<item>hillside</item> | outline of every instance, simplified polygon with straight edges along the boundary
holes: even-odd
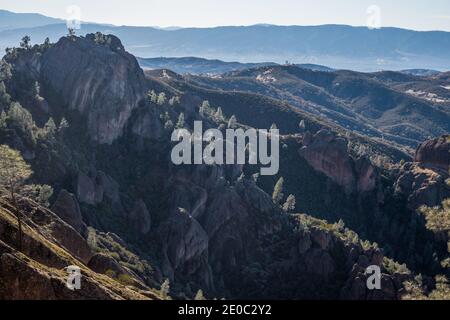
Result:
[[[444,79],[438,76],[420,77],[393,72],[361,73],[350,71],[317,71],[295,66],[270,66],[231,72],[218,77],[185,76],[185,79],[193,84],[216,90],[235,91],[257,93],[287,102],[312,116],[316,116],[349,130],[381,140],[385,140],[414,149],[421,141],[450,132],[450,111],[448,107],[450,99],[450,91],[446,89],[450,84]]]
[[[442,240],[438,241],[422,215],[415,210],[422,205],[436,206],[450,194],[445,182],[448,177],[445,167],[450,146],[446,136],[425,142],[413,157],[404,151],[404,147],[355,132],[272,94],[278,88],[260,85],[265,91],[216,87],[216,80],[206,77],[182,76],[168,70],[144,71],[116,36],[96,33],[84,37],[66,36],[55,42],[10,50],[2,61],[2,84],[0,88],[0,142],[18,150],[34,171],[29,183],[46,184],[53,188],[49,209],[26,202],[20,208],[25,216],[25,247],[18,253],[16,222],[8,211],[8,201],[1,204],[0,239],[5,245],[1,252],[0,274],[7,280],[0,290],[6,298],[20,298],[23,293],[15,287],[17,276],[8,267],[11,260],[20,259],[25,270],[32,270],[28,280],[40,279],[45,288],[26,298],[67,297],[58,271],[69,263],[81,264],[92,292],[78,292],[80,298],[138,299],[143,297],[158,298],[193,299],[200,290],[210,299],[402,299],[414,285],[414,293],[427,297],[437,286],[436,276],[447,275],[444,263],[449,254]],[[282,142],[281,169],[277,176],[256,178],[257,165],[174,165],[170,160],[172,132],[175,124],[192,131],[193,120],[202,120],[205,128],[225,130],[233,114],[238,127],[268,128],[275,122],[280,129]],[[293,66],[277,66],[279,70],[307,87],[331,92],[342,100],[349,99],[348,91],[361,100],[353,86],[358,81],[376,93],[380,90],[407,99],[404,95],[380,84],[375,75],[359,75],[349,72],[315,72]],[[365,269],[373,263],[382,269],[383,290],[371,291],[365,285]],[[236,78],[242,89],[246,76],[251,89],[255,82],[252,78],[259,68],[240,71],[225,76],[225,81]],[[437,106],[420,102],[428,112],[419,114],[422,122],[433,121]],[[274,185],[283,176],[285,181],[282,194],[272,198]],[[298,203],[288,210],[282,206],[290,194],[295,195]],[[53,277],[62,290],[48,291],[47,282]],[[362,110],[342,104],[340,111],[352,114]],[[333,83],[337,78],[347,89],[333,91]],[[446,81],[445,74],[435,81]],[[397,78],[395,86],[404,84]]]
[[[122,283],[107,276],[93,271],[87,266],[89,261],[94,255],[86,241],[70,226],[63,221],[55,214],[35,203],[29,202],[23,204],[27,213],[25,224],[22,249],[18,250],[18,234],[16,218],[7,208],[7,204],[3,201],[0,210],[0,279],[0,299],[21,299],[68,300],[90,299],[101,300],[129,300],[158,299],[157,293],[153,293],[143,287],[139,288]],[[82,276],[82,286],[80,290],[71,291],[65,286],[68,274],[65,269],[69,266],[77,266],[81,268]]]

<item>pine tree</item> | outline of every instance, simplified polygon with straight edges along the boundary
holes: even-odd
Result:
[[[68,28],[68,37],[72,39],[73,38],[76,36],[76,33],[74,29],[72,28]]]
[[[296,206],[296,200],[295,196],[291,194],[292,195],[289,195],[284,205],[283,204],[283,209],[285,212],[289,212],[295,210]]]
[[[228,124],[228,128],[232,129],[236,128],[237,122],[236,116],[234,115],[232,115],[229,120]]]
[[[271,130],[275,130],[279,128],[277,126],[274,122],[270,128]]]
[[[69,129],[69,124],[65,117],[63,117],[60,122],[60,124],[58,128],[58,132],[64,132],[68,127]]]
[[[18,125],[21,129],[23,131],[31,134],[34,126],[34,122],[32,116],[29,111],[23,108],[19,103],[15,102],[13,102],[8,112],[8,118],[10,119]]]
[[[3,110],[0,114],[0,129],[6,127],[6,123],[7,117],[6,113]]]
[[[26,35],[21,39],[20,46],[22,49],[26,49],[27,50],[31,48],[31,47],[30,43],[31,39],[28,35]]]
[[[52,117],[50,117],[44,127],[44,134],[46,138],[46,139],[51,140],[55,138],[56,130],[57,132],[57,127]]]
[[[170,283],[169,279],[166,279],[162,284],[160,290],[160,295],[162,299],[167,300],[171,298],[169,296],[170,292]]]
[[[205,100],[202,104],[199,109],[199,113],[203,116],[209,115],[211,112],[211,107],[209,101]]]
[[[160,105],[162,105],[166,103],[166,94],[163,92],[161,92],[158,96],[157,100],[157,104]]]
[[[301,131],[304,131],[306,129],[306,125],[304,120],[301,120],[299,124],[299,127]]]
[[[20,152],[12,149],[5,145],[0,145],[0,192],[9,199],[14,209],[14,214],[17,218],[19,230],[19,250],[22,250],[22,214],[19,205],[19,201],[18,197],[24,187],[26,181],[30,178],[33,173],[30,166],[24,161]]]
[[[180,98],[177,96],[173,96],[169,101],[169,105],[172,106],[176,104],[179,104],[180,102]]]
[[[3,83],[5,82],[0,81],[0,107],[4,107],[9,106],[9,105],[11,102],[11,98],[9,94],[7,93],[5,84]]]
[[[277,182],[274,188],[272,199],[275,204],[279,204],[281,200],[282,200],[284,196],[283,191],[284,179],[282,176]]]
[[[50,48],[51,46],[50,40],[47,36],[47,38],[45,38],[44,42],[42,46],[42,47],[44,50]]]
[[[151,91],[147,94],[151,102],[156,104],[158,100],[158,96],[153,89],[152,91]]]
[[[2,81],[9,80],[12,76],[12,66],[7,62],[3,59],[1,60],[0,61],[0,82]]]
[[[217,122],[221,122],[225,120],[222,109],[219,106],[218,108],[214,116],[214,117]]]
[[[185,124],[185,118],[184,113],[180,113],[176,127],[177,129],[181,129],[184,128]]]
[[[202,290],[200,290],[202,289],[198,290],[194,299],[197,301],[201,301],[206,300],[206,299],[204,295]]]

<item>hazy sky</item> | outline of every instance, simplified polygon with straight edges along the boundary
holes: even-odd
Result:
[[[418,30],[445,30],[450,31],[450,0],[126,0],[0,0],[0,8],[17,12],[36,12],[55,17],[67,18],[66,8],[72,5],[78,6],[81,10],[83,21],[107,23],[120,25],[161,26],[192,26],[203,27],[223,25],[248,25],[262,23],[285,25],[347,24],[352,25],[366,25],[368,18],[367,9],[372,5],[377,5],[381,10],[381,26],[394,26]]]

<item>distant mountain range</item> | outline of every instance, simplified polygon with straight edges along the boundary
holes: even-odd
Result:
[[[215,59],[214,60],[192,57],[170,58],[163,57],[159,58],[136,58],[143,69],[169,69],[177,73],[202,74],[217,75],[233,71],[243,70],[253,68],[280,65],[272,62],[260,63],[251,63],[227,62]],[[297,64],[298,67],[312,70],[330,72],[335,70],[325,66],[313,64]]]
[[[286,26],[264,25],[206,28],[168,28],[117,26],[94,24],[83,24],[79,34],[84,34],[98,31],[117,35],[122,39],[126,49],[135,55],[146,58],[157,57],[186,57],[195,56],[210,59],[220,59],[226,61],[237,61],[243,63],[263,63],[269,61],[280,63],[287,61],[294,63],[327,65],[337,69],[349,69],[363,71],[418,69],[433,69],[443,71],[450,69],[450,33],[441,31],[423,32],[393,28],[385,28],[373,30],[363,27],[354,27],[342,25],[304,26]],[[0,49],[18,45],[20,38],[26,34],[30,35],[33,42],[41,42],[48,36],[53,42],[67,33],[66,24],[61,20],[34,14],[25,14],[0,11]]]

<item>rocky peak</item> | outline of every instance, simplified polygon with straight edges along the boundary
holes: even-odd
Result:
[[[421,144],[418,148],[416,152],[414,161],[422,164],[427,165],[441,169],[445,170],[449,170],[450,164],[450,135],[445,135],[438,138],[426,141]]]
[[[72,109],[78,111],[87,117],[87,125],[90,136],[96,142],[109,144],[122,134],[123,129],[133,110],[137,107],[139,102],[144,96],[146,91],[144,75],[135,58],[125,51],[119,39],[113,36],[100,36],[91,34],[84,37],[63,37],[53,46],[46,51],[42,57],[40,69],[40,77],[50,88],[58,93],[62,103]]]

